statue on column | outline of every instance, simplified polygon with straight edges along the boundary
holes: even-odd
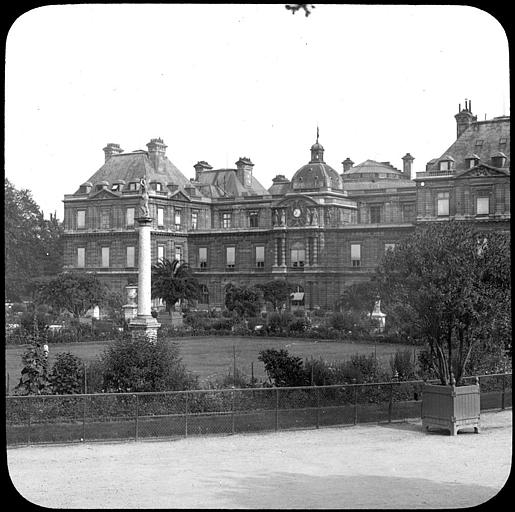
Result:
[[[140,185],[141,195],[139,205],[140,217],[150,217],[149,208],[149,200],[148,189],[145,177],[140,177]]]
[[[281,210],[281,226],[285,226],[286,223],[286,219],[285,210],[283,207]]]

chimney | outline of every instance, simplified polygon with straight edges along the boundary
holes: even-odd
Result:
[[[403,172],[407,179],[411,179],[412,165],[414,158],[410,153],[406,153],[406,155],[402,157],[403,163]]]
[[[105,162],[107,162],[113,155],[118,154],[123,152],[123,149],[121,149],[119,144],[112,143],[108,143],[103,149],[105,156]]]
[[[195,173],[195,181],[199,181],[201,173],[207,169],[209,170],[212,169],[212,165],[211,167],[206,161],[200,161],[194,165]]]
[[[167,146],[166,146],[161,138],[153,138],[147,145],[149,158],[155,170],[158,171],[162,160],[165,155],[166,150]]]
[[[471,106],[471,101],[466,99],[465,102],[465,108],[461,111],[461,103],[459,106],[459,112],[455,116],[457,124],[457,137],[458,139],[461,135],[473,122],[477,121],[477,116],[472,115]]]
[[[343,172],[346,172],[350,170],[350,169],[354,164],[354,162],[348,157],[342,162],[343,168]]]
[[[252,188],[252,169],[254,165],[249,158],[245,157],[241,157],[236,163],[237,169],[237,177],[242,184],[246,188]]]

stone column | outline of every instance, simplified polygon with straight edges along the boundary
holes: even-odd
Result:
[[[131,321],[129,325],[132,331],[133,338],[143,335],[151,342],[155,342],[157,335],[157,330],[160,326],[156,319],[152,317],[151,312],[151,233],[152,217],[141,217],[137,219],[139,227],[139,245],[138,254],[139,258],[138,265],[138,293],[137,316]]]

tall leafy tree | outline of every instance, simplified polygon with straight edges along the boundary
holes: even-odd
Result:
[[[278,279],[270,281],[263,284],[257,284],[256,287],[262,290],[264,300],[271,303],[275,311],[280,310],[283,304],[287,304],[290,294],[293,290],[293,285],[282,279]]]
[[[176,260],[164,259],[152,266],[152,281],[151,290],[152,298],[160,298],[165,302],[167,311],[170,312],[171,308],[180,300],[199,300],[201,295],[201,291],[199,283],[187,263]]]
[[[63,272],[53,279],[44,281],[38,281],[35,286],[36,288],[35,296],[38,303],[46,304],[52,307],[58,311],[67,310],[76,318],[84,315],[88,310],[96,305],[102,305],[109,298],[109,290],[98,279],[94,274],[73,272]]]
[[[43,213],[28,189],[19,190],[15,188],[9,180],[5,177],[4,186],[5,278],[5,298],[11,300],[20,300],[29,296],[31,280],[36,277],[56,274],[62,269],[62,236],[63,226],[54,215],[49,220],[45,220]]]
[[[472,353],[485,345],[503,348],[511,346],[511,284],[510,233],[497,231],[482,232],[467,224],[458,222],[448,222],[421,227],[399,244],[395,251],[390,251],[385,255],[377,273],[381,286],[381,295],[386,301],[385,312],[390,305],[400,305],[410,312],[415,337],[428,344],[431,363],[442,384],[450,384],[453,375],[458,385],[465,374]]]
[[[229,311],[233,311],[242,317],[253,317],[259,314],[263,298],[262,291],[256,287],[238,286],[230,282],[225,288],[225,306]]]
[[[372,313],[376,301],[378,296],[378,284],[373,280],[369,281],[352,284],[345,289],[337,301],[337,309],[345,311],[350,311]]]

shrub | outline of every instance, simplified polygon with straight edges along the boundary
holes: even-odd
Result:
[[[284,333],[288,327],[291,322],[293,318],[291,314],[287,312],[280,313],[274,312],[269,315],[268,320],[267,326],[269,331],[276,333]]]
[[[21,371],[21,378],[14,390],[14,394],[19,395],[50,394],[51,390],[48,378],[48,364],[47,357],[43,349],[43,345],[38,338],[32,336],[30,346],[27,348],[22,356],[23,367]]]
[[[54,394],[70,394],[81,393],[83,386],[83,364],[80,358],[68,352],[57,353],[49,378],[50,385]]]
[[[22,329],[26,332],[33,335],[38,331],[41,333],[45,332],[47,330],[51,320],[48,315],[42,312],[32,313],[34,312],[26,312],[22,314],[19,322]]]
[[[305,331],[307,327],[307,322],[305,318],[299,318],[292,320],[288,325],[288,331],[297,333]]]
[[[303,363],[300,357],[290,355],[287,350],[283,349],[278,350],[274,349],[267,349],[259,352],[258,360],[262,361],[269,379],[275,386],[302,386],[309,385],[309,380],[303,367]]]
[[[105,351],[102,357],[103,371],[103,381],[105,392],[132,392],[155,391],[182,390],[195,388],[198,380],[187,371],[180,358],[178,346],[165,340],[158,338],[155,343],[151,343],[143,335],[134,337],[125,337],[114,341]]]
[[[397,350],[395,354],[390,359],[390,367],[392,371],[392,375],[399,380],[412,380],[417,378],[416,371],[416,365],[412,359],[412,352],[409,348],[404,350]]]

